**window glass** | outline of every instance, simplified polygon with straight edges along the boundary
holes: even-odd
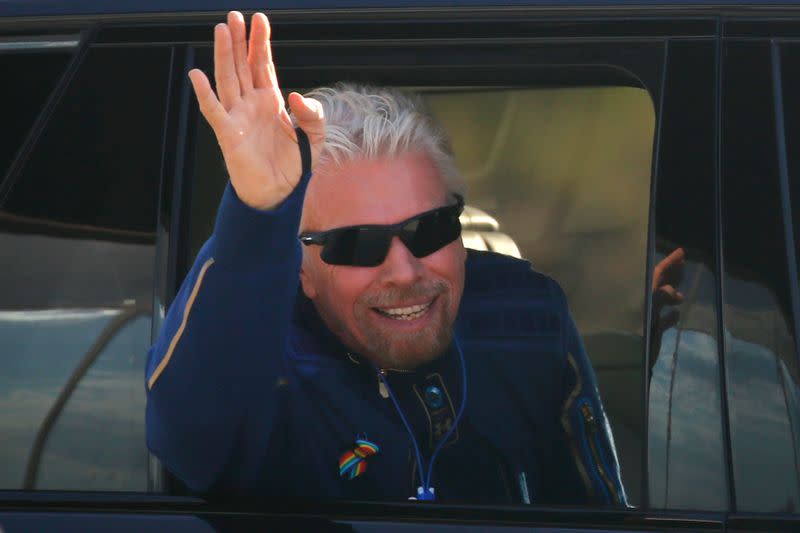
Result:
[[[0,489],[147,490],[148,455],[144,441],[144,363],[150,340],[157,193],[160,173],[170,51],[162,49],[100,48],[90,50],[0,208],[0,263],[4,264],[0,284],[0,424]]]
[[[468,207],[462,219],[465,244],[471,248],[496,251],[530,260],[534,268],[555,278],[563,287],[595,371],[615,439],[629,503],[640,503],[643,405],[641,399],[644,350],[642,335],[647,233],[652,149],[655,115],[651,97],[644,89],[628,87],[514,88],[499,89],[415,87],[451,137],[460,171],[466,182]],[[222,159],[210,129],[198,114],[190,226],[190,253],[192,258],[212,231],[215,213],[226,178]]]
[[[640,400],[643,345],[641,341],[652,145],[655,116],[650,95],[642,89],[626,87],[586,88],[524,89],[495,91],[427,92],[425,99],[452,139],[460,170],[468,186],[468,204],[487,213],[498,223],[498,230],[465,232],[466,246],[514,254],[514,250],[494,234],[508,235],[521,257],[529,260],[535,269],[556,279],[564,289],[598,379],[600,390],[613,430],[629,501],[638,504],[641,465],[642,407]]]
[[[153,65],[146,70],[155,70],[154,75],[163,80],[168,58],[166,51],[158,49],[117,52],[111,49],[96,49],[90,54],[41,137],[24,170],[25,177],[16,183],[4,206],[5,211],[20,216],[33,217],[65,223],[80,224],[137,232],[153,231],[150,222],[155,219],[157,187],[160,174],[160,137],[163,121],[165,83],[153,84],[152,79],[140,73],[124,78],[108,76],[108,68],[129,54],[133,65]],[[129,139],[148,139],[147,151],[142,152]],[[79,150],[84,146],[93,146],[93,151]],[[51,194],[42,195],[44,189]]]
[[[714,42],[669,42],[661,125],[654,219],[653,300],[649,365],[648,432],[648,485],[649,505],[654,508],[720,510],[728,509],[726,466],[723,428],[716,286],[717,268],[716,262],[715,175],[716,141],[715,137]]]
[[[800,481],[798,435],[798,375],[796,334],[793,321],[791,284],[798,283],[789,277],[785,230],[780,182],[770,46],[770,42],[732,42],[727,44],[724,85],[723,116],[723,180],[722,194],[724,274],[723,283],[726,357],[732,460],[738,511],[795,512],[800,506]],[[784,103],[794,99],[793,92],[783,92]],[[784,72],[791,71],[792,65],[785,65]],[[795,119],[787,114],[787,124]],[[791,154],[793,145],[786,144]]]
[[[70,57],[69,51],[48,52],[16,50],[5,52],[0,48],[0,72],[4,72],[4,79],[18,81],[0,83],[0,101],[14,103],[6,106],[4,125],[0,132],[0,181],[5,175],[9,166],[50,94],[63,72]]]

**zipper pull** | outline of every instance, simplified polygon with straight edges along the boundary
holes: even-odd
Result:
[[[585,421],[589,426],[589,427],[593,434],[596,430],[596,425],[594,416],[592,411],[588,404],[583,404],[581,407],[582,414]]]
[[[384,381],[386,375],[384,370],[380,369],[378,373],[378,391],[381,397],[385,399],[389,398],[388,390]]]
[[[622,499],[616,485],[610,477],[611,473],[607,472],[605,467],[601,459],[597,441],[598,437],[598,425],[591,406],[588,403],[581,405],[581,412],[585,422],[585,426],[590,434],[587,438],[591,454],[595,464],[595,467],[610,496],[613,503],[621,503]]]

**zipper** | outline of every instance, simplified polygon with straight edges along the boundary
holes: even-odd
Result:
[[[594,486],[590,479],[585,465],[578,447],[577,435],[575,433],[573,425],[570,421],[570,413],[573,405],[577,400],[582,388],[582,379],[576,361],[571,353],[567,353],[567,360],[575,375],[576,381],[574,386],[567,399],[562,407],[561,418],[562,427],[567,437],[567,442],[579,475],[590,498],[593,498],[595,493]]]
[[[381,368],[377,370],[378,390],[380,396],[385,399],[389,399],[389,392],[385,381],[387,378],[387,371],[407,372],[411,372],[410,371],[390,369],[385,369]]]
[[[611,495],[613,502],[619,504],[620,500],[619,493],[616,487],[605,468],[598,449],[598,425],[591,406],[587,403],[581,403],[580,410],[584,423],[584,428],[586,431],[588,444],[599,475]]]
[[[386,385],[383,380],[387,378],[387,372],[409,373],[413,370],[395,369],[387,369],[379,368],[377,373],[378,387],[378,391],[380,396],[385,399],[389,399],[389,394]],[[356,365],[361,365],[360,361],[354,357],[354,355],[350,352],[346,352],[346,356],[350,361]]]
[[[387,368],[383,369],[380,369],[386,372],[406,373],[406,374],[414,372],[416,370],[404,369]]]
[[[388,372],[407,373],[411,373],[415,371],[410,369],[404,369],[386,368],[384,369],[379,369],[382,371]],[[361,362],[350,352],[346,352],[345,354],[348,359],[353,363],[360,366]]]

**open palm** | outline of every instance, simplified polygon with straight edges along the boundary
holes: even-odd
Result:
[[[203,115],[212,127],[222,151],[231,182],[239,198],[249,206],[260,209],[270,209],[287,197],[297,184],[301,176],[302,165],[295,132],[278,84],[270,48],[270,27],[267,17],[261,13],[253,14],[248,44],[244,19],[241,13],[233,11],[228,14],[227,23],[217,24],[214,33],[214,51],[216,94],[212,90],[207,76],[195,68],[189,75]],[[292,92],[288,99],[297,125],[305,131],[311,144],[312,160],[316,159],[324,140],[325,124],[321,105],[316,101]]]

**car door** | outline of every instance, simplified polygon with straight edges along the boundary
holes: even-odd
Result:
[[[726,511],[736,511],[728,524],[740,530],[786,528],[794,496],[792,479],[778,489],[751,479],[771,479],[744,462],[755,443],[781,456],[769,464],[779,473],[794,457],[794,325],[797,295],[791,239],[797,219],[783,192],[794,192],[792,150],[785,149],[786,172],[781,172],[778,133],[766,148],[752,142],[749,125],[775,116],[774,69],[763,75],[762,61],[795,57],[789,22],[773,25],[743,20],[720,40],[720,19],[707,11],[665,14],[633,9],[622,16],[599,9],[485,9],[274,11],[276,61],[283,86],[302,89],[346,79],[397,86],[422,93],[435,113],[449,127],[463,156],[459,163],[471,179],[471,201],[496,223],[475,222],[476,244],[491,249],[495,233],[507,235],[534,267],[556,276],[566,290],[591,357],[615,436],[631,509],[619,510],[569,509],[533,505],[497,508],[354,502],[243,502],[235,509],[252,519],[282,523],[307,512],[366,532],[413,521],[423,530],[445,521],[471,530],[496,525],[559,530],[721,531]],[[83,28],[45,93],[51,97],[8,151],[2,186],[7,260],[24,265],[37,257],[18,242],[20,235],[47,237],[53,222],[70,224],[64,238],[138,247],[134,256],[83,255],[100,259],[97,275],[76,258],[71,279],[57,257],[38,279],[23,272],[6,279],[11,287],[35,286],[39,291],[8,290],[23,302],[6,301],[7,337],[42,338],[33,372],[58,356],[43,327],[23,331],[18,313],[65,306],[57,291],[66,287],[111,316],[125,315],[132,299],[149,305],[120,350],[131,358],[97,368],[78,348],[48,379],[50,386],[8,465],[34,457],[61,477],[10,475],[3,489],[42,488],[112,491],[120,479],[133,480],[125,487],[141,493],[135,504],[110,494],[67,498],[61,493],[29,498],[29,505],[94,510],[102,497],[120,509],[195,514],[215,525],[226,504],[157,497],[181,492],[181,485],[148,456],[141,441],[143,391],[133,388],[145,351],[198,248],[209,233],[225,175],[211,135],[199,116],[185,75],[190,67],[211,68],[210,37],[219,14],[136,22],[120,20]],[[121,377],[129,394],[124,419],[129,421],[125,465],[102,463],[103,449],[89,442],[97,424],[85,416],[98,410],[106,428],[119,427],[120,417],[108,395],[67,404],[78,384],[108,393],[97,378]],[[71,219],[58,206],[84,174],[75,169],[61,181],[53,152],[67,159],[80,149],[86,162],[125,151],[126,139],[137,139],[123,165],[89,175],[114,184],[108,200],[89,195],[98,185],[84,184],[77,214]],[[748,408],[768,402],[778,433],[762,442],[746,436],[755,417]],[[15,381],[2,424],[7,428],[26,415],[22,381]],[[753,315],[769,315],[767,340],[743,329]],[[54,441],[67,452],[46,444],[66,405],[74,410]],[[753,403],[747,368],[758,366],[761,400]],[[89,111],[102,118],[83,124],[95,137],[69,136]],[[773,154],[773,174],[744,172],[761,164],[763,154]],[[81,342],[87,350],[111,323],[104,320]],[[36,205],[42,190],[63,190],[48,204]],[[70,90],[84,95],[85,113],[69,103]],[[51,114],[61,106],[67,109],[60,135]],[[682,302],[661,298],[668,285],[683,293]],[[780,87],[794,87],[793,71],[783,67]],[[31,516],[0,520],[11,532]],[[110,120],[119,105],[135,118]],[[762,199],[763,180],[781,194]],[[744,220],[759,229],[740,241]],[[91,384],[77,369],[102,371]],[[91,300],[92,290],[112,292],[113,298]],[[790,147],[796,120],[783,123]],[[766,523],[747,513],[773,510]],[[28,294],[42,294],[43,304],[22,301]],[[151,125],[146,132],[125,128],[140,121]],[[138,93],[123,92],[130,81],[139,81]],[[754,297],[767,312],[749,310]],[[58,246],[45,240],[46,258]],[[758,131],[779,132],[770,121]],[[19,491],[10,500],[25,500],[30,493]],[[113,92],[88,97],[99,86]],[[90,464],[75,468],[75,454]],[[109,97],[117,89],[131,101]],[[136,70],[119,69],[120,60]]]
[[[722,282],[725,346],[725,361],[733,505],[728,528],[732,531],[786,531],[798,528],[797,512],[800,495],[800,474],[798,470],[798,363],[797,328],[798,324],[797,219],[798,165],[797,140],[799,112],[796,96],[799,62],[796,37],[800,36],[800,21],[794,13],[765,18],[731,17],[724,21],[722,92]]]
[[[0,60],[4,74],[3,101],[8,102],[8,128],[4,127],[0,192],[2,291],[0,318],[2,391],[0,488],[7,489],[146,490],[148,456],[141,444],[144,435],[141,369],[152,330],[152,300],[158,196],[170,52],[158,48],[113,50],[93,45],[91,35],[72,29],[55,36],[41,30],[4,37],[0,47]],[[96,438],[97,428],[104,428],[103,438]]]
[[[470,189],[467,203],[490,214],[495,227],[469,227],[484,237],[498,231],[513,240],[519,253],[563,283],[595,368],[617,443],[629,500],[637,510],[603,513],[583,522],[565,511],[532,506],[518,516],[527,523],[559,522],[610,527],[719,528],[728,504],[719,361],[715,206],[716,189],[718,29],[714,18],[669,19],[619,18],[572,12],[448,10],[409,14],[351,12],[317,20],[310,13],[297,18],[274,12],[274,53],[282,85],[296,90],[346,80],[391,85],[420,93],[453,136]],[[184,169],[181,205],[188,209],[187,237],[178,273],[184,273],[213,227],[213,214],[225,183],[224,169],[212,135],[192,103],[187,121],[195,131]],[[657,305],[651,289],[654,269],[678,247],[685,250],[691,284],[679,341],[664,319],[676,306]],[[187,55],[195,58],[191,66],[212,70],[210,44],[200,43]],[[505,509],[492,509],[491,521],[510,523]],[[687,405],[701,401],[707,406],[701,413],[687,412]],[[464,509],[445,516],[482,519]],[[376,516],[397,512],[389,505],[375,508]],[[477,247],[489,247],[491,237],[478,240]],[[424,510],[404,510],[424,520]],[[711,490],[703,490],[699,481],[712,483]]]

